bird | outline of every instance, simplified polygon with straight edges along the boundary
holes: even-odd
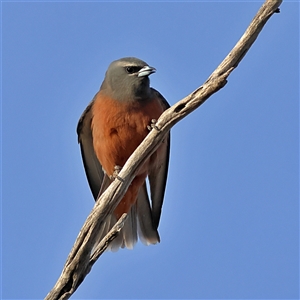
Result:
[[[125,57],[112,62],[109,66],[99,90],[81,115],[77,127],[77,133],[84,167],[88,182],[95,201],[99,198],[116,176],[127,160],[155,125],[153,124],[170,105],[164,97],[156,90],[150,86],[149,75],[156,72],[155,68],[150,66],[143,60],[133,57]],[[121,232],[110,244],[108,249],[114,251],[123,248],[132,249],[139,238],[145,245],[160,243],[160,237],[158,231],[166,185],[169,164],[170,148],[170,133],[168,133],[155,152],[143,164],[136,173],[124,196],[111,215],[107,216],[98,235],[99,241],[103,238],[122,215],[127,212],[127,218]]]

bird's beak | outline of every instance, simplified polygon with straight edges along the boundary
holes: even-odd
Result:
[[[152,67],[148,66],[144,66],[138,73],[138,77],[150,76],[149,75],[156,72],[156,69]]]

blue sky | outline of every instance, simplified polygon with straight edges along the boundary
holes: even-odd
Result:
[[[41,299],[50,291],[60,274],[68,254],[80,229],[94,204],[85,176],[75,130],[80,115],[99,88],[107,67],[112,60],[127,56],[135,56],[144,60],[157,69],[157,73],[151,75],[151,85],[162,93],[172,105],[202,84],[237,42],[261,5],[263,1],[241,2],[214,1],[176,2],[2,2],[2,239],[2,299]],[[169,174],[160,228],[161,244],[147,247],[139,242],[133,250],[121,250],[115,253],[107,252],[102,256],[74,295],[72,299],[142,299],[146,298],[249,299],[296,299],[299,295],[299,64],[299,3],[285,0],[280,13],[272,16],[255,43],[239,66],[228,79],[228,84],[198,109],[173,128]]]

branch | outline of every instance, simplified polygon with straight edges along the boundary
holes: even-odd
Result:
[[[92,251],[97,241],[97,235],[106,217],[112,213],[126,192],[137,170],[144,162],[158,147],[171,128],[178,122],[204,103],[209,97],[226,85],[228,76],[236,68],[258,36],[260,32],[268,20],[274,13],[279,12],[278,8],[283,0],[266,0],[254,18],[244,34],[232,50],[217,68],[209,77],[205,83],[189,95],[171,107],[162,114],[156,124],[156,128],[151,130],[144,140],[134,152],[124,166],[119,174],[119,179],[113,181],[105,192],[101,195],[84,224],[67,259],[61,275],[53,288],[44,299],[48,300],[61,299],[68,299],[75,291],[90,271],[93,265],[109,244],[118,234],[122,228],[127,216],[123,215],[120,219],[99,245]]]

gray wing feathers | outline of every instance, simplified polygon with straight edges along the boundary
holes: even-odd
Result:
[[[167,178],[170,150],[170,134],[169,132],[164,140],[162,146],[163,148],[162,152],[162,156],[163,156],[161,160],[162,164],[157,167],[152,169],[149,175],[150,190],[151,194],[152,211],[152,215],[153,225],[156,230],[158,227],[161,214],[161,210],[163,202],[165,190]],[[157,91],[155,89],[151,89],[156,93],[157,97],[161,100],[163,106],[164,106],[165,110],[169,108],[170,106],[166,99]]]
[[[154,244],[160,241],[159,235],[157,230],[159,223],[166,185],[169,161],[170,145],[170,134],[169,132],[162,144],[161,160],[161,164],[156,167],[151,169],[151,172],[148,177],[150,186],[151,200],[151,205],[150,207],[149,199],[147,191],[146,184],[141,188],[138,196],[137,207],[137,212],[139,223],[140,237],[142,241],[146,244]],[[165,109],[169,108],[170,106],[166,100],[159,92],[154,89],[151,89],[160,100]]]
[[[85,110],[82,115],[78,123],[77,129],[78,139],[79,144],[80,142],[80,147],[84,166],[89,185],[91,189],[94,199],[96,200],[100,190],[104,175],[101,164],[99,162],[94,151],[92,133],[91,129],[92,113],[91,109],[93,104],[93,100]]]
[[[153,168],[149,176],[150,190],[151,194],[152,210],[152,216],[153,224],[154,228],[158,228],[161,212],[164,196],[167,178],[169,160],[170,144],[170,132],[163,142],[163,153],[162,164],[157,168]]]

